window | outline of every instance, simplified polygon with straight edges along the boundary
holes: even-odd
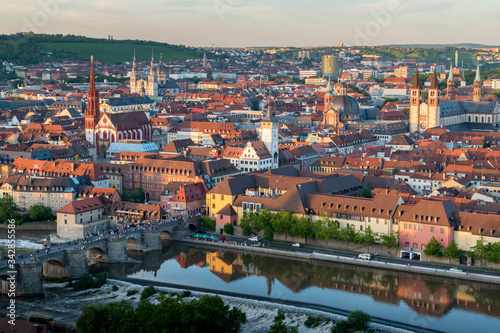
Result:
[[[410,244],[409,242],[405,242],[405,247],[408,248],[409,248]]]
[[[436,227],[432,226],[430,228],[431,233],[432,232],[436,231],[433,229]]]
[[[65,219],[65,224],[67,224],[67,219]]]
[[[413,243],[413,247],[414,249],[418,249],[418,244],[417,243]]]
[[[441,228],[440,233],[443,234],[445,233],[445,229],[443,228]]]

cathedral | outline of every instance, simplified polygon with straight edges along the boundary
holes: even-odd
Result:
[[[157,97],[161,97],[167,94],[175,94],[180,93],[180,88],[175,82],[169,78],[169,73],[163,64],[161,56],[157,68],[155,65],[154,60],[154,56],[152,55],[150,67],[150,72],[147,78],[143,78],[138,75],[135,53],[134,52],[133,65],[130,80],[130,90],[131,94],[138,94],[141,96],[147,96],[152,98]]]
[[[325,127],[330,127],[337,131],[345,131],[345,123],[349,121],[360,121],[360,112],[358,103],[355,99],[347,95],[347,86],[343,81],[334,98],[333,93],[333,89],[329,80],[326,90],[324,102],[324,109],[322,125]]]
[[[441,126],[445,127],[452,131],[492,131],[497,130],[500,124],[500,104],[496,101],[481,101],[482,91],[482,83],[479,66],[478,66],[474,83],[472,100],[465,100],[461,101],[455,100],[456,92],[452,70],[451,68],[447,81],[446,96],[441,98],[435,71],[428,92],[428,98],[425,102],[422,97],[422,91],[417,68],[413,81],[412,87],[410,91],[410,116],[409,123],[411,132],[424,132],[426,129]]]
[[[101,114],[99,104],[99,92],[95,86],[93,60],[93,56],[91,60],[90,85],[87,97],[87,108],[84,116],[85,122],[85,130],[86,140],[96,146],[96,153],[94,156],[94,160],[98,158],[104,159],[106,155],[106,151],[113,142],[117,142],[121,140],[131,140],[152,141],[152,128],[146,115],[143,111],[124,112],[116,113],[105,113]]]

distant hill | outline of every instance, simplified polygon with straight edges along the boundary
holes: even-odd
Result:
[[[499,46],[494,46],[481,44],[471,43],[457,43],[455,44],[400,44],[380,45],[383,46],[395,47],[414,48],[442,48],[446,47],[463,48],[475,49],[484,48],[492,48],[497,47]]]
[[[182,46],[150,41],[132,40],[110,40],[71,35],[56,35],[25,33],[19,33],[10,35],[0,35],[0,61],[8,61],[23,65],[52,61],[75,60],[85,61],[93,54],[95,59],[105,63],[120,63],[132,61],[135,49],[137,61],[146,61],[151,59],[152,52],[154,52],[156,61],[163,53],[163,60],[167,61],[193,59],[200,59],[204,53],[199,49]]]

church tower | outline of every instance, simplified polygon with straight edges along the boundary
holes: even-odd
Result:
[[[453,68],[451,63],[450,65],[450,69],[449,76],[447,82],[447,100],[451,101],[455,100],[455,81],[453,75]]]
[[[333,98],[333,88],[331,85],[330,78],[328,81],[328,84],[326,88],[326,92],[324,98],[324,112],[328,111],[327,110],[328,105]]]
[[[139,90],[138,84],[137,80],[138,81],[137,69],[136,58],[135,50],[134,49],[134,54],[133,61],[132,70],[130,78],[130,92],[133,93],[137,93],[138,89]]]
[[[271,102],[268,105],[268,111],[265,118],[261,121],[261,125],[260,129],[261,133],[261,139],[270,153],[272,157],[272,161],[271,168],[273,169],[279,167],[279,151],[278,142],[279,144],[278,133],[279,125],[276,120],[273,112]]]
[[[417,66],[413,80],[413,84],[410,93],[410,115],[409,120],[410,132],[414,132],[419,130],[419,118],[421,99],[421,95],[420,80],[418,72],[418,68]]]
[[[154,54],[152,54],[150,69],[150,73],[148,77],[148,81],[147,94],[148,96],[153,97],[158,96],[158,78],[157,73],[155,69],[154,62]]]
[[[437,78],[436,69],[434,69],[433,77],[431,83],[431,85],[428,91],[428,108],[427,123],[425,124],[425,119],[421,119],[421,123],[424,123],[427,128],[431,128],[440,126],[440,100],[438,82]],[[422,114],[422,107],[421,110],[421,118],[424,118]]]
[[[95,135],[95,129],[100,119],[99,98],[99,91],[95,88],[93,59],[93,55],[91,58],[90,86],[89,87],[87,101],[87,109],[84,116],[85,122],[85,128],[86,140],[93,144],[97,146],[97,139]]]
[[[482,89],[482,83],[480,73],[480,68],[478,63],[476,74],[476,77],[474,82],[473,99],[474,102],[479,102],[481,101]]]

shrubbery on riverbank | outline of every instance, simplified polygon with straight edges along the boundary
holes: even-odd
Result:
[[[83,333],[108,332],[134,333],[141,332],[199,332],[228,333],[239,332],[242,324],[246,323],[246,314],[236,307],[231,308],[218,296],[203,296],[197,300],[187,302],[180,297],[168,297],[160,294],[157,298],[159,303],[153,304],[143,299],[135,309],[131,304],[125,301],[109,303],[105,305],[92,305],[85,308],[76,323],[78,332]]]

